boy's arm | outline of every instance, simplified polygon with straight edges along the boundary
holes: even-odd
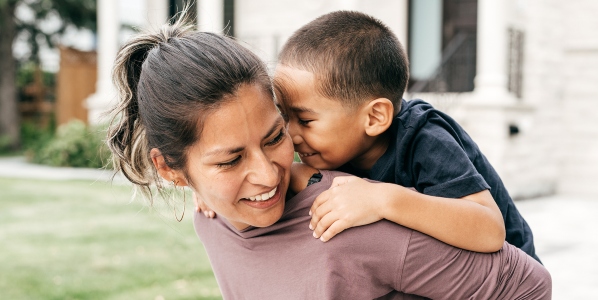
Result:
[[[314,237],[326,241],[347,228],[373,223],[383,218],[426,234],[453,246],[468,250],[482,252],[492,252],[500,249],[505,239],[505,229],[501,213],[488,190],[469,195],[460,199],[445,198],[425,195],[395,184],[383,183],[374,183],[352,176],[335,177],[331,188],[317,197],[310,211],[312,218],[310,225],[314,230]]]
[[[501,248],[505,240],[506,231],[502,215],[492,196],[488,190],[472,194],[459,199],[446,198],[426,195],[410,190],[398,185],[385,183],[380,186],[382,197],[378,200],[382,205],[380,209],[384,218],[391,221],[416,230],[431,236],[450,245],[467,250],[481,252],[494,252]]]

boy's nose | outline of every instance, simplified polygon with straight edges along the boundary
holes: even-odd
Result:
[[[303,140],[300,134],[300,131],[297,124],[294,124],[294,122],[290,122],[288,129],[288,131],[294,145],[302,144]]]

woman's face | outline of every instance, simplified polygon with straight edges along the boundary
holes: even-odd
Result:
[[[195,193],[212,209],[221,217],[225,218],[238,229],[243,229],[249,226],[263,227],[271,225],[281,217],[284,209],[286,194],[290,178],[290,169],[293,159],[293,144],[286,130],[285,123],[276,109],[271,97],[256,85],[242,85],[234,96],[205,118],[199,141],[188,150],[187,174],[191,180]]]

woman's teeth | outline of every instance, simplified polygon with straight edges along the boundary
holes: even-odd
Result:
[[[276,192],[277,188],[276,186],[272,191],[263,194],[250,197],[248,199],[252,201],[263,201],[268,200],[273,197]]]

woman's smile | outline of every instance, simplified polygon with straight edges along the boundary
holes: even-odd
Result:
[[[280,190],[278,186],[269,192],[247,198],[242,199],[239,201],[253,208],[260,209],[266,209],[271,207],[278,203],[282,197],[281,196]]]

